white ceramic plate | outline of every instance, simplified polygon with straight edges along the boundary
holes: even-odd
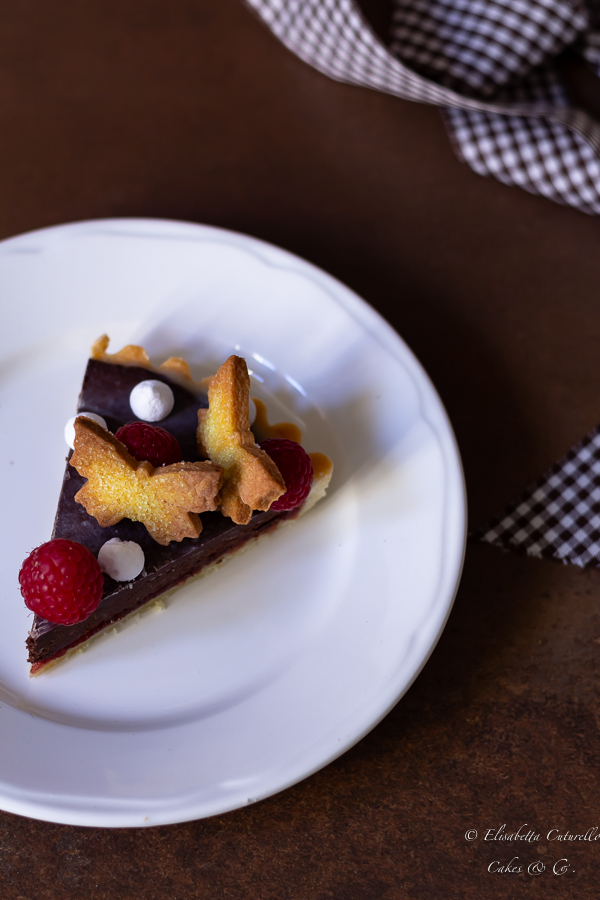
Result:
[[[274,794],[319,769],[360,739],[388,712],[418,674],[444,627],[459,580],[465,541],[464,487],[458,453],[445,412],[426,374],[396,333],[363,301],[337,281],[289,253],[245,236],[198,225],[150,220],[106,220],[47,229],[0,243],[0,408],[1,546],[0,713],[0,806],[8,811],[55,822],[94,826],[139,826],[178,822],[221,813]],[[64,464],[63,424],[74,411],[90,344],[103,332],[111,334],[113,351],[128,342],[144,343],[156,363],[173,354],[186,356],[198,377],[211,373],[232,351],[246,357],[253,371],[254,393],[268,400],[272,419],[291,418],[303,426],[307,450],[322,450],[336,462],[329,497],[303,519],[276,532],[214,574],[177,592],[164,611],[146,614],[41,677],[29,679],[24,643],[31,620],[18,591],[17,574],[26,553],[49,537]]]

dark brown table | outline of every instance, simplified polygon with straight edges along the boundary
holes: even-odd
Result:
[[[464,461],[472,526],[494,513],[600,420],[600,221],[474,174],[454,158],[437,110],[329,81],[290,55],[237,0],[106,0],[102,3],[13,1],[4,4],[0,37],[0,238],[65,221],[118,216],[166,217],[219,225],[263,238],[305,257],[344,281],[386,316],[426,366],[450,412]],[[600,574],[471,545],[468,549],[462,584],[448,625],[424,672],[387,718],[353,749],[325,769],[278,796],[221,817],[148,830],[103,830],[54,825],[0,813],[0,894],[4,900],[176,900],[242,898],[265,900],[425,900],[574,897],[590,900],[600,895],[600,846],[485,842],[481,836],[489,828],[581,831],[600,824],[598,662],[600,654]],[[509,862],[516,854],[523,861],[569,859],[564,876],[487,872],[491,861]],[[365,6],[378,28],[385,28],[386,3],[373,0]],[[480,832],[477,841],[464,839],[469,828]]]

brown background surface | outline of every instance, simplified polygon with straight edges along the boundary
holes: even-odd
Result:
[[[3,5],[0,43],[0,237],[67,221],[112,216],[168,217],[220,225],[266,239],[305,257],[344,281],[383,313],[414,350],[433,378],[454,424],[465,466],[471,525],[482,524],[600,419],[599,220],[480,177],[454,159],[437,110],[331,82],[290,55],[237,0],[109,0],[93,5],[76,0],[11,0]],[[451,621],[421,676],[388,717],[354,748],[322,771],[278,796],[221,817],[149,830],[101,830],[52,825],[0,812],[0,894],[4,900],[252,898],[280,900],[431,900],[542,897],[598,898],[600,891],[600,843],[512,845],[465,841],[465,830],[528,824],[539,832],[600,826],[597,660],[600,654],[600,574],[471,546]],[[488,863],[518,855],[526,862],[567,858],[574,872],[562,877],[488,874]],[[385,28],[386,2],[373,0],[363,5],[379,28]]]

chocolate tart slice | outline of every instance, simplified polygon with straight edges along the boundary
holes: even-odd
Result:
[[[102,599],[96,610],[85,620],[73,625],[54,624],[36,615],[27,640],[32,675],[37,673],[92,637],[208,567],[238,550],[252,540],[305,511],[324,494],[331,474],[331,462],[321,454],[310,455],[316,472],[311,493],[302,506],[289,511],[255,512],[247,524],[238,525],[218,511],[202,513],[202,531],[198,537],[174,541],[164,546],[154,541],[143,524],[125,518],[112,527],[102,527],[74,497],[87,481],[70,464],[72,452],[68,456],[52,537],[69,539],[85,545],[96,557],[102,545],[112,538],[139,543],[146,559],[143,572],[131,581],[117,582],[106,574]],[[108,340],[103,338],[95,345],[88,363],[78,404],[78,411],[92,412],[102,416],[113,434],[123,424],[136,420],[129,403],[130,392],[137,384],[150,378],[164,382],[172,389],[175,401],[172,411],[158,423],[178,440],[184,459],[190,462],[200,460],[196,440],[198,410],[209,407],[205,385],[192,382],[187,365],[183,360],[170,360],[159,368],[152,368],[144,351],[137,347],[126,348],[118,354],[110,355],[105,352]],[[264,434],[267,427],[263,406],[259,403],[259,416]],[[279,435],[283,426],[273,426]]]

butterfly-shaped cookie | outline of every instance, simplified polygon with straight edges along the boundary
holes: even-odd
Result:
[[[268,510],[273,502],[286,492],[285,483],[276,465],[266,452],[256,445],[249,423],[249,395],[250,381],[245,360],[236,356],[230,356],[211,380],[208,389],[209,408],[199,410],[197,435],[199,450],[224,469],[221,497],[221,512],[238,524],[246,524],[250,519],[253,510]]]
[[[75,500],[84,506],[88,514],[94,517],[102,527],[109,527],[126,518],[143,523],[153,539],[162,545],[188,537],[197,538],[203,528],[198,513],[217,509],[223,469],[211,462],[181,462],[155,469],[149,462],[136,460],[112,434],[90,419],[80,417],[75,420],[75,450],[69,463],[88,481],[75,496]]]

